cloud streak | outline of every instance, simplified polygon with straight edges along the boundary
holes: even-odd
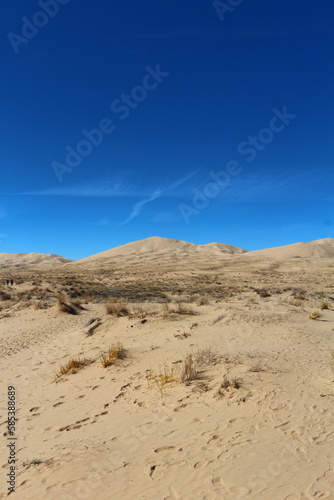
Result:
[[[120,226],[128,224],[131,221],[138,216],[141,212],[145,205],[155,200],[160,197],[163,191],[159,189],[158,189],[148,198],[140,201],[136,203],[133,205],[132,210],[130,214],[125,220],[125,221],[120,224]]]

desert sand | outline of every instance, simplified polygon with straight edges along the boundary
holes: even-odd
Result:
[[[11,261],[0,255],[0,280],[13,277],[14,286],[0,286],[1,416],[1,479],[0,498],[7,497],[7,386],[15,386],[17,403],[17,463],[16,492],[10,496],[22,500],[44,499],[159,500],[287,500],[334,499],[334,425],[333,412],[334,390],[334,239],[328,239],[253,252],[218,243],[202,245],[150,237],[76,262],[58,261],[50,266],[50,258],[41,257],[37,266],[28,256],[23,264],[20,254]],[[122,350],[122,357],[110,359],[110,365],[104,368],[101,357],[111,347]],[[61,369],[72,358],[83,363],[77,369],[61,374]]]

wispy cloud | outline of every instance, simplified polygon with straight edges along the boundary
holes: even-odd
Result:
[[[286,173],[276,174],[278,173],[259,174],[243,173],[239,176],[235,178],[231,178],[230,184],[224,189],[222,189],[220,194],[217,198],[217,202],[226,203],[260,203],[283,202],[301,202],[321,197],[323,196],[323,190],[315,189],[315,185],[324,185],[324,180],[321,174],[318,175],[314,172],[309,171],[293,175]],[[199,190],[203,192],[205,184],[205,181],[198,186]]]
[[[180,186],[194,178],[197,173],[198,175],[199,169],[196,169],[187,175],[183,177],[180,178],[171,184],[170,184],[168,189],[175,189],[175,188]]]
[[[140,201],[136,203],[133,205],[132,210],[130,214],[120,225],[121,226],[127,224],[139,215],[142,210],[146,204],[151,202],[155,200],[160,197],[163,191],[159,189],[158,189],[148,198]]]
[[[134,205],[130,214],[125,221],[119,225],[123,225],[127,224],[135,218],[140,214],[145,205],[163,196],[167,197],[177,193],[173,193],[176,189],[192,179],[193,179],[198,172],[198,170],[195,170],[185,176],[181,177],[175,181],[168,185],[164,188],[159,188],[153,191],[153,194],[146,198],[134,204]]]
[[[148,196],[149,193],[159,188],[151,182],[143,185],[133,173],[129,172],[124,172],[114,177],[92,182],[81,184],[65,186],[61,186],[54,188],[41,190],[13,193],[17,195],[34,196],[57,196],[80,197],[135,197]],[[165,182],[163,190],[165,196],[173,196],[177,188],[194,178],[198,171],[198,169],[172,182]],[[159,182],[159,186],[164,183]]]

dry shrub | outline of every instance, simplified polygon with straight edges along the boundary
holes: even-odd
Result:
[[[57,296],[58,302],[58,307],[59,311],[69,314],[73,315],[77,315],[78,314],[78,310],[76,306],[74,304],[65,302],[65,299],[61,294]]]
[[[169,303],[163,303],[162,306],[162,316],[164,319],[168,319],[170,317],[172,310],[171,312],[171,307]]]
[[[161,396],[163,396],[167,385],[175,383],[178,381],[178,377],[176,375],[174,367],[169,367],[168,365],[164,364],[163,370],[160,369],[159,373],[155,374],[151,369],[147,371],[146,376],[149,386],[153,383],[160,393]]]
[[[299,289],[292,292],[292,297],[296,299],[297,300],[306,300],[306,293],[308,293],[304,290],[299,290]]]
[[[181,315],[194,315],[196,314],[194,310],[189,305],[184,303],[185,302],[178,302],[177,305],[176,310],[175,308],[174,312]]]
[[[189,382],[198,378],[199,374],[196,361],[194,359],[192,354],[187,354],[185,359],[182,362],[180,370],[180,376],[181,382]]]
[[[196,304],[198,306],[209,305],[210,302],[208,297],[204,296],[197,299]]]
[[[44,300],[40,300],[34,303],[34,307],[36,310],[41,309],[46,309],[50,308],[52,304],[49,302]]]
[[[328,299],[324,299],[321,304],[320,307],[321,310],[329,309],[329,303]]]
[[[241,380],[234,377],[228,378],[225,374],[223,381],[215,395],[217,397],[221,397],[225,396],[226,392],[228,392],[232,389],[240,389],[241,387]]]
[[[290,304],[293,306],[297,307],[301,307],[303,303],[302,300],[298,299],[291,299]]]
[[[321,315],[321,313],[317,310],[313,310],[309,316],[307,317],[310,319],[314,320],[318,319]]]
[[[117,299],[107,304],[106,305],[106,311],[108,315],[117,316],[115,317],[130,316],[130,313],[131,314],[129,309],[128,304],[125,300],[119,299]]]
[[[108,351],[107,352],[100,355],[100,359],[101,363],[104,368],[108,367],[115,363],[116,360],[120,359],[124,359],[126,356],[126,352],[121,343],[117,343],[116,345],[109,347]]]
[[[11,298],[12,298],[10,294],[4,291],[0,291],[0,300],[5,301],[11,300]]]
[[[271,295],[268,290],[264,289],[255,289],[256,292],[260,297],[265,298],[270,297]]]
[[[162,314],[163,318],[167,319],[168,318],[172,315],[178,314],[181,315],[195,315],[197,314],[193,309],[192,307],[185,303],[180,301],[181,302],[177,302],[174,306],[173,304],[165,303],[162,306]]]
[[[160,313],[160,308],[157,306],[150,305],[150,306],[146,304],[145,305],[133,304],[131,308],[131,315],[133,318],[144,319],[148,316],[158,316]]]
[[[199,351],[195,354],[195,361],[197,366],[200,367],[210,365],[215,365],[221,361],[222,357],[215,352],[212,347],[208,347]]]
[[[34,467],[38,469],[38,466],[43,465],[49,466],[53,465],[53,458],[45,460],[40,459],[36,459],[30,460],[23,462],[22,461],[22,466],[25,467],[26,470],[30,468],[30,467]]]
[[[90,360],[83,359],[78,356],[77,358],[71,357],[68,362],[64,365],[61,364],[59,368],[58,372],[56,372],[54,379],[56,381],[66,374],[74,374],[85,365],[89,364]]]

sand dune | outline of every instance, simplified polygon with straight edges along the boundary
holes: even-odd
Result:
[[[91,256],[74,262],[79,265],[106,264],[113,261],[116,258],[132,258],[145,257],[146,259],[160,255],[172,258],[185,257],[192,257],[198,255],[209,257],[217,255],[221,256],[226,255],[240,254],[246,252],[243,249],[222,243],[212,243],[204,245],[199,245],[175,239],[156,237],[152,237],[129,243]]]
[[[271,257],[276,259],[289,258],[308,258],[312,257],[327,258],[334,258],[334,238],[326,238],[324,239],[316,240],[309,242],[301,242],[289,245],[248,252],[248,256],[259,256],[261,255]]]
[[[72,261],[59,255],[35,253],[26,254],[20,253],[16,254],[0,253],[0,268],[4,269],[15,268],[27,269],[31,267],[40,268],[52,266],[61,266],[65,264],[76,267],[103,267],[108,266],[116,262],[137,265],[147,264],[154,260],[162,265],[177,263],[186,265],[195,266],[197,262],[221,262],[225,259],[235,257],[239,259],[244,257],[248,258],[264,256],[276,260],[299,258],[334,258],[334,239],[328,238],[307,242],[302,242],[284,246],[253,251],[249,251],[228,244],[215,242],[201,245],[175,239],[156,237],[151,237],[128,243],[93,255],[76,261]]]
[[[71,262],[71,260],[58,255],[53,254],[33,253],[20,253],[14,254],[4,253],[0,253],[0,268],[19,268],[42,267],[55,266],[65,264]]]

